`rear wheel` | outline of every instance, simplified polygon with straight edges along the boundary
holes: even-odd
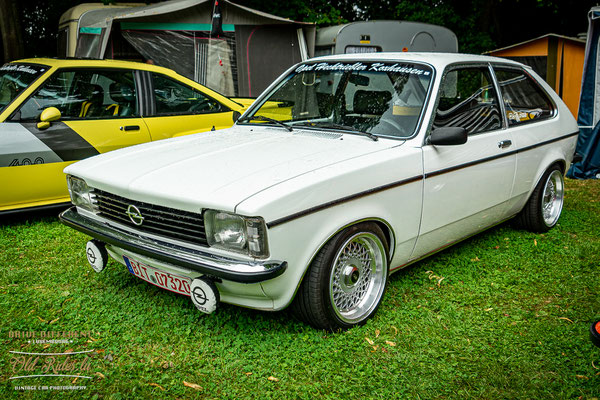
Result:
[[[334,331],[346,329],[363,323],[374,314],[380,303],[386,287],[388,274],[388,246],[382,231],[376,223],[361,223],[337,234],[322,248],[315,258],[299,289],[293,306],[299,317],[315,327]]]
[[[564,199],[564,181],[562,171],[558,165],[553,165],[544,174],[518,218],[520,224],[527,229],[536,232],[545,232],[555,226],[558,221],[562,210]]]

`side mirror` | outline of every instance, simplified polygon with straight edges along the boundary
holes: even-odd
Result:
[[[241,113],[237,111],[233,111],[233,115],[232,116],[234,124],[240,117],[241,115]]]
[[[463,144],[467,142],[467,132],[465,128],[457,127],[441,127],[433,130],[429,136],[428,143],[434,145],[459,145]]]
[[[61,112],[55,107],[48,107],[42,111],[40,117],[40,121],[37,125],[37,129],[43,130],[49,128],[51,122],[59,120],[61,117]]]

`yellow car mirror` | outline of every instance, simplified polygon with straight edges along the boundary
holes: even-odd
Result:
[[[37,123],[37,128],[41,130],[44,130],[50,127],[50,122],[44,121],[46,122],[41,122]]]
[[[49,123],[61,119],[61,112],[55,107],[48,107],[42,111],[40,117],[40,121],[37,125],[37,129],[43,130],[49,128],[51,124]]]

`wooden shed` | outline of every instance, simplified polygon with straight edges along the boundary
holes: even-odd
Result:
[[[502,57],[521,62],[531,66],[559,95],[567,105],[575,117],[578,112],[585,52],[586,40],[553,34],[548,34],[544,36],[485,53],[492,56]]]

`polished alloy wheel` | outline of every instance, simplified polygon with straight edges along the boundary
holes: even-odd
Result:
[[[564,183],[562,175],[559,170],[554,170],[548,177],[544,189],[542,197],[542,215],[545,224],[550,227],[556,224],[562,210],[564,195]]]
[[[385,287],[387,276],[387,260],[383,244],[377,236],[368,232],[361,232],[351,237],[341,246],[334,259],[330,279],[330,289],[331,303],[337,316],[342,320],[348,323],[361,321],[370,315],[379,302]]]

